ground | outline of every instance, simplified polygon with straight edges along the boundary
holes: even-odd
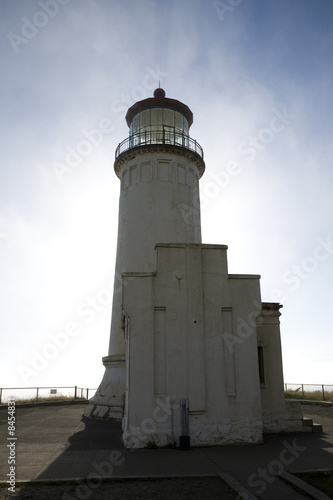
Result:
[[[98,485],[93,489],[87,489],[86,486],[81,489],[78,488],[78,484],[67,484],[61,483],[27,484],[26,486],[18,487],[15,494],[11,493],[6,490],[0,489],[0,499],[7,500],[11,499],[20,500],[72,500],[76,499],[81,500],[133,500],[154,500],[157,498],[160,500],[168,500],[172,499],[183,500],[236,500],[237,496],[219,477],[203,477],[201,478],[180,478],[145,480],[133,480],[109,481],[103,484]]]
[[[19,500],[108,500],[133,500],[152,500],[156,498],[160,500],[175,498],[179,500],[237,500],[241,498],[225,484],[222,479],[217,477],[202,477],[143,479],[106,480],[102,481],[97,478],[91,478],[90,483],[75,481],[63,481],[53,482],[49,481],[37,483],[17,483],[15,494],[9,492],[6,484],[2,483],[0,487],[0,498],[4,500],[14,499]],[[307,406],[303,405],[303,415],[311,418],[316,422],[323,424],[324,432],[333,432],[333,406]]]

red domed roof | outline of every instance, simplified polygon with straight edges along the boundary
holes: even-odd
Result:
[[[161,88],[157,88],[154,92],[154,94],[153,94],[155,98],[160,97],[165,97],[166,95],[165,90]]]
[[[173,99],[167,98],[164,90],[158,87],[154,92],[154,97],[145,99],[137,102],[128,109],[126,116],[126,122],[129,127],[135,115],[140,112],[146,109],[157,108],[167,108],[172,109],[181,113],[187,120],[190,128],[193,122],[193,114],[189,107],[177,100]]]

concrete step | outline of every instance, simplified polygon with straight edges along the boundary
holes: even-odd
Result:
[[[304,417],[303,418],[302,423],[305,428],[311,432],[323,432],[323,426],[320,424],[314,423],[312,418]]]

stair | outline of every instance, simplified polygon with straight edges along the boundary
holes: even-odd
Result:
[[[302,423],[305,428],[310,432],[323,432],[323,428],[321,424],[313,423],[313,419],[311,418],[303,417]]]

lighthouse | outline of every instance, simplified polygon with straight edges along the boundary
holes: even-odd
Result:
[[[120,182],[118,235],[109,352],[103,359],[105,371],[101,384],[85,411],[85,416],[93,418],[109,418],[122,421],[123,439],[126,448],[143,447],[152,442],[159,446],[182,444],[207,445],[261,442],[263,432],[283,431],[291,427],[284,400],[280,329],[280,303],[262,303],[260,292],[260,275],[228,274],[226,245],[204,244],[201,240],[199,181],[205,170],[204,153],[199,143],[189,135],[194,116],[188,106],[178,100],[167,97],[163,89],[157,88],[152,97],[139,101],[129,108],[125,117],[130,134],[116,148],[114,170]],[[300,422],[293,416],[294,431]]]
[[[127,272],[154,273],[156,263],[155,248],[156,243],[201,243],[201,233],[199,191],[198,181],[204,172],[205,166],[202,147],[189,136],[189,130],[193,122],[193,114],[186,105],[177,100],[167,98],[164,90],[159,88],[154,91],[154,96],[136,103],[126,113],[126,121],[129,128],[129,136],[116,148],[114,167],[115,172],[120,181],[119,221],[109,353],[103,360],[106,370],[102,383],[92,401],[95,416],[116,418],[122,416],[124,410],[125,376],[125,344],[124,329],[127,319],[122,304],[122,289],[129,281],[122,282],[122,275]]]

